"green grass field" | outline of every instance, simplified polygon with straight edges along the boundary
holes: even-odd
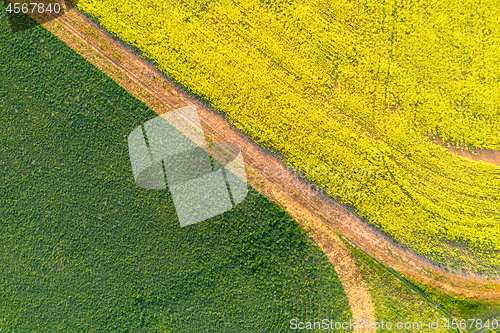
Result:
[[[253,190],[242,204],[220,216],[185,228],[179,226],[170,194],[165,191],[145,190],[135,186],[128,155],[127,136],[133,129],[156,114],[99,71],[41,26],[11,34],[4,9],[0,6],[0,114],[3,129],[0,141],[0,164],[3,192],[0,198],[0,268],[0,332],[256,332],[275,332],[285,330],[292,318],[350,320],[351,314],[348,303],[335,271],[325,256],[286,212]]]

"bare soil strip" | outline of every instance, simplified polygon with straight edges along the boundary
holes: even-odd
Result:
[[[434,139],[431,135],[429,138],[437,144],[447,148],[447,150],[454,154],[461,156],[461,157],[475,161],[480,161],[493,164],[499,166],[500,166],[500,150],[493,150],[476,148],[474,150],[476,154],[471,153],[466,147],[462,147],[462,149],[458,149],[451,146],[447,147],[445,142],[444,144],[439,136],[435,136]]]
[[[310,225],[309,233],[323,249],[335,267],[343,284],[351,304],[354,318],[370,319],[374,317],[372,303],[367,289],[350,257],[334,232],[339,233],[353,244],[381,262],[419,282],[429,285],[453,295],[475,299],[490,300],[500,300],[500,280],[488,280],[478,275],[452,274],[439,267],[424,257],[400,246],[378,230],[349,211],[347,207],[311,189],[310,185],[299,179],[275,157],[252,142],[247,137],[231,127],[221,116],[190,94],[167,78],[150,64],[136,55],[74,9],[63,16],[43,25],[92,63],[159,114],[195,103],[207,138],[212,141],[223,141],[236,143],[241,147],[249,176],[249,183],[288,210],[294,218],[306,228]]]

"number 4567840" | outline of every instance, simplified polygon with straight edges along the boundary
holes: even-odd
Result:
[[[43,3],[29,3],[23,3],[22,5],[18,3],[10,3],[7,7],[6,11],[10,13],[30,13],[28,12],[34,13],[38,12],[39,14],[48,13],[59,13],[61,9],[60,3],[54,3],[53,6],[50,2],[46,7]],[[30,10],[31,7],[31,12]]]

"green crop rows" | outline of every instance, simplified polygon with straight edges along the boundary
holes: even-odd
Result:
[[[179,227],[170,195],[167,191],[144,190],[135,186],[128,155],[127,136],[135,127],[157,115],[41,27],[11,34],[4,8],[0,6],[0,112],[3,131],[0,140],[1,195],[0,200],[0,268],[0,331],[5,332],[227,332],[276,332],[284,329],[292,318],[329,318],[348,321],[351,315],[346,297],[333,268],[321,251],[287,213],[255,191],[238,207],[220,216],[186,228]]]

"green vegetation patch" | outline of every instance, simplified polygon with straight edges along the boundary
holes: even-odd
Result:
[[[393,329],[381,329],[376,331],[381,332],[388,332],[401,331],[397,329],[398,323],[401,323],[402,331],[424,332],[458,332],[455,330],[443,326],[447,323],[451,323],[451,318],[443,311],[420,295],[420,294],[403,282],[395,277],[393,274],[362,251],[345,242],[358,267],[361,275],[366,282],[371,296],[375,311],[376,320],[379,322],[391,322]],[[437,323],[433,329],[429,329],[429,324]],[[404,325],[409,325],[406,329]],[[411,325],[411,329],[407,329]]]
[[[286,330],[293,318],[308,320],[328,318],[348,322],[351,315],[346,297],[332,266],[320,250],[286,212],[253,190],[242,204],[220,216],[185,228],[179,227],[170,192],[140,189],[134,183],[128,152],[127,138],[132,129],[157,115],[40,26],[11,34],[4,7],[0,7],[0,111],[3,128],[0,144],[0,162],[2,189],[0,200],[0,268],[0,331],[5,332],[84,332],[274,332]]]
[[[425,294],[430,299],[439,304],[444,309],[455,317],[460,324],[461,320],[466,322],[466,329],[463,331],[472,332],[500,332],[500,301],[484,301],[461,298],[454,297],[431,287],[421,284],[408,278],[406,278],[421,292]]]

